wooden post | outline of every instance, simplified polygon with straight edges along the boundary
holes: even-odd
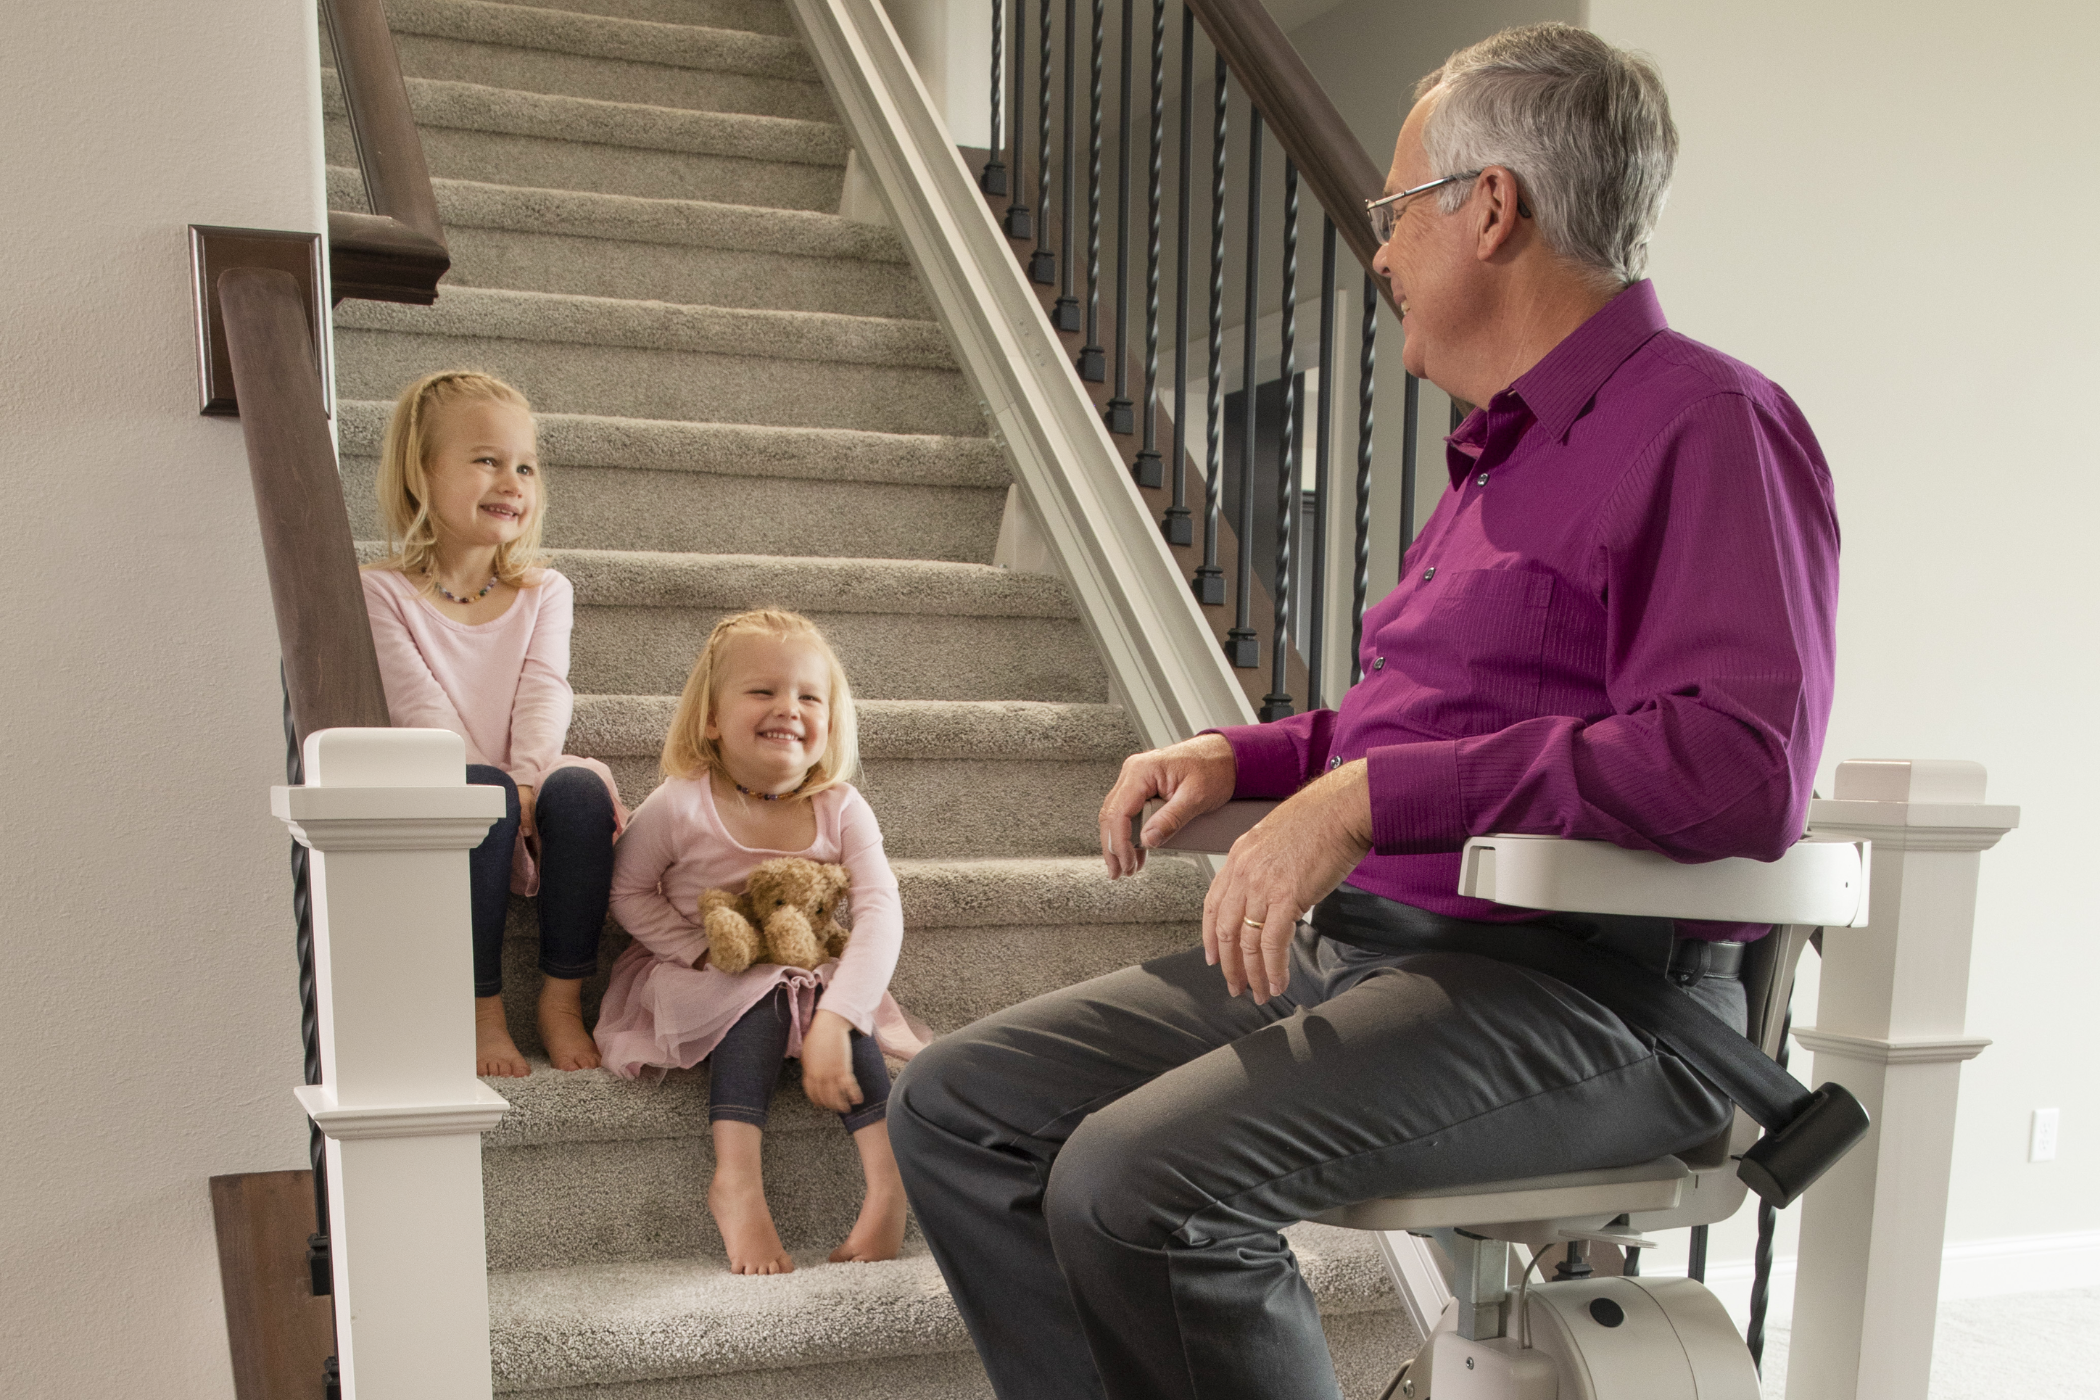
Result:
[[[401,1400],[472,1400],[492,1394],[479,1134],[499,1121],[509,1104],[475,1077],[467,855],[504,809],[501,789],[464,785],[465,745],[448,730],[330,729],[311,734],[304,745],[304,786],[273,788],[272,809],[311,852],[323,1082],[294,1092],[326,1135],[338,1349],[344,1395]]]
[[[1839,765],[1834,798],[1811,805],[1812,835],[1873,842],[1869,925],[1857,929],[1825,928],[1817,1026],[1796,1028],[1794,1038],[1815,1054],[1811,1085],[1833,1079],[1855,1092],[1874,1120],[1868,1136],[1805,1196],[1787,1380],[1787,1400],[1926,1400],[1946,1215],[1959,1068],[1990,1042],[1963,1034],[1980,854],[2018,824],[2018,807],[1984,805],[1985,770],[1974,762],[1913,760],[1849,762]]]

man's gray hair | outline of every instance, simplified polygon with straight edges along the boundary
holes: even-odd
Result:
[[[1513,170],[1546,244],[1564,257],[1628,285],[1642,277],[1650,238],[1666,198],[1678,142],[1661,77],[1651,60],[1613,47],[1584,29],[1551,23],[1511,28],[1456,53],[1417,85],[1416,98],[1435,102],[1423,133],[1425,150],[1435,175],[1461,173],[1493,165]],[[1461,206],[1471,187],[1457,184],[1440,193],[1447,214]]]

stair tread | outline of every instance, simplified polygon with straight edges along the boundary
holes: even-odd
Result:
[[[512,185],[435,177],[432,181],[443,225],[756,252],[889,263],[908,268],[908,258],[897,235],[889,228],[807,210]],[[363,209],[362,174],[351,166],[329,166],[330,207]]]
[[[843,166],[851,146],[843,127],[834,123],[752,114],[715,112],[546,94],[440,79],[404,78],[416,125],[536,137],[571,143],[618,146],[791,164]],[[323,69],[323,114],[337,119],[347,114],[335,71]]]
[[[964,1350],[970,1341],[931,1256],[914,1243],[899,1259],[881,1264],[831,1265],[812,1254],[792,1274],[758,1278],[732,1275],[716,1260],[659,1260],[491,1273],[490,1278],[491,1348],[497,1386],[505,1391],[613,1383]],[[1286,1230],[1313,1296],[1329,1316],[1391,1308],[1395,1296],[1371,1234],[1306,1223]]]
[[[955,365],[945,337],[936,323],[818,312],[713,307],[571,294],[458,287],[446,289],[433,306],[409,306],[379,301],[347,301],[335,311],[337,328],[414,335],[569,343],[769,359],[950,369]]]
[[[1024,759],[1042,761],[1091,762],[1120,759],[1140,747],[1140,740],[1121,705],[1070,702],[899,700],[857,700],[860,755],[865,759]],[[679,699],[676,695],[578,695],[568,743],[574,753],[601,758],[654,756],[659,750]]]
[[[655,553],[613,550],[551,550],[550,561],[575,584],[579,605],[678,607],[746,607],[754,597],[766,597],[781,606],[809,612],[1067,618],[1077,615],[1060,580],[986,565],[917,560]]]
[[[629,418],[594,415],[535,412],[541,458],[551,468],[590,466],[764,477],[998,489],[1010,483],[1010,473],[1001,449],[990,438]],[[347,456],[378,456],[392,404],[385,400],[339,400],[340,450]]]
[[[799,80],[815,84],[820,81],[818,70],[797,38],[739,30],[615,17],[485,0],[391,0],[387,7],[389,27],[396,32],[642,63]]]

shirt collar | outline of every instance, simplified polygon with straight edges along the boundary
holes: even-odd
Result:
[[[1668,327],[1651,282],[1644,279],[1624,289],[1554,347],[1541,360],[1503,392],[1520,397],[1541,429],[1553,440],[1562,440],[1601,385],[1641,346]]]

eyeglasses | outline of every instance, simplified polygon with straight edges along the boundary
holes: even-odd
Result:
[[[1450,175],[1374,200],[1365,200],[1365,207],[1378,243],[1382,245],[1390,241],[1405,206],[1398,202],[1446,185],[1477,178],[1483,170]]]

